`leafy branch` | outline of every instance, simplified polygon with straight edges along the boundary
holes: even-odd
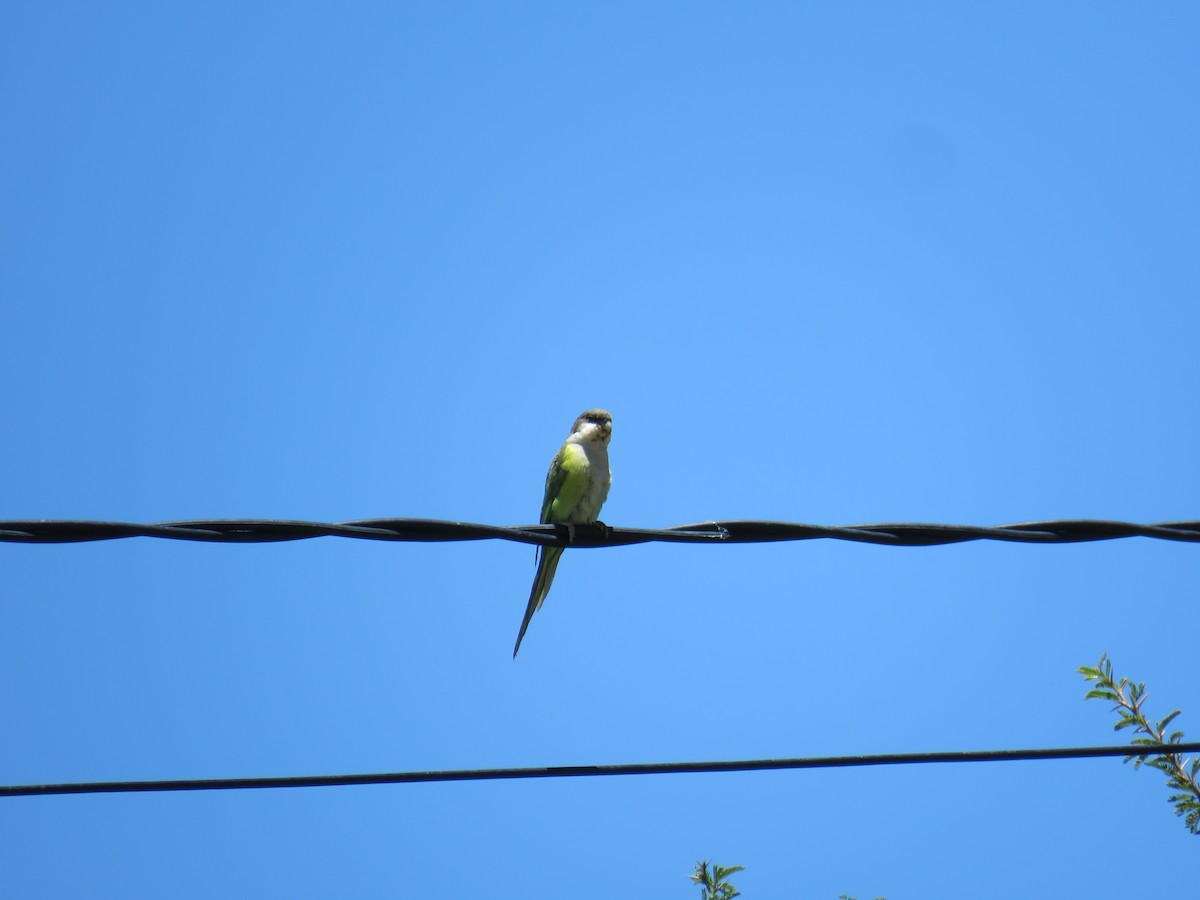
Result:
[[[1144,682],[1134,683],[1123,677],[1118,682],[1113,679],[1111,660],[1104,653],[1096,667],[1081,666],[1077,671],[1089,682],[1096,682],[1097,686],[1085,694],[1085,699],[1100,699],[1112,702],[1119,718],[1114,731],[1132,727],[1135,734],[1145,734],[1149,737],[1135,737],[1130,741],[1134,745],[1178,743],[1183,739],[1183,731],[1174,731],[1168,737],[1165,730],[1180,713],[1178,708],[1153,725],[1141,710],[1147,695]],[[1127,764],[1133,758],[1135,769],[1146,763],[1164,773],[1171,788],[1177,792],[1168,799],[1175,804],[1176,815],[1184,817],[1187,828],[1194,834],[1200,834],[1200,787],[1197,783],[1197,775],[1200,771],[1200,756],[1191,762],[1176,753],[1165,753],[1147,760],[1145,755],[1132,754],[1124,758]]]
[[[711,875],[709,871],[709,863],[706,859],[695,864],[696,873],[690,876],[693,883],[700,884],[702,889],[701,900],[728,900],[740,896],[740,892],[730,883],[725,879],[730,875],[744,870],[745,866],[720,867],[713,862]]]

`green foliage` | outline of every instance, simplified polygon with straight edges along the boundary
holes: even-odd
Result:
[[[1114,731],[1132,727],[1135,734],[1145,734],[1149,737],[1136,737],[1131,740],[1132,745],[1170,744],[1179,743],[1183,737],[1183,731],[1174,731],[1168,737],[1165,730],[1181,711],[1176,709],[1154,725],[1142,713],[1142,706],[1147,696],[1144,681],[1134,684],[1123,677],[1115,681],[1112,674],[1112,664],[1104,653],[1096,667],[1081,666],[1077,671],[1089,682],[1096,682],[1097,686],[1085,694],[1085,699],[1099,699],[1111,702],[1119,716]],[[1200,771],[1200,757],[1190,762],[1174,752],[1151,757],[1132,755],[1125,757],[1125,763],[1134,760],[1135,769],[1146,763],[1164,773],[1171,788],[1177,792],[1168,799],[1175,804],[1176,814],[1184,817],[1186,826],[1194,834],[1200,834],[1200,787],[1197,783],[1197,776]]]
[[[690,876],[693,883],[700,884],[702,889],[701,900],[728,900],[740,896],[740,892],[730,883],[725,879],[730,875],[744,870],[744,866],[721,867],[713,863],[711,875],[709,871],[709,863],[706,859],[695,864],[695,874]]]
[[[730,883],[726,880],[729,875],[745,870],[744,866],[721,867],[713,863],[711,874],[709,870],[710,863],[705,859],[695,864],[695,874],[690,876],[693,883],[700,884],[702,889],[701,900],[730,900],[741,895],[739,891]],[[839,896],[838,900],[856,900],[843,894]],[[875,900],[887,900],[883,896]]]

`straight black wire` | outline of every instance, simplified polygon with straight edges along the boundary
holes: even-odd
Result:
[[[182,521],[151,524],[72,520],[0,520],[0,542],[33,543],[68,543],[143,537],[210,542],[253,543],[293,541],[321,537],[338,537],[385,541],[433,542],[499,539],[529,544],[587,548],[658,542],[727,544],[829,539],[900,546],[933,546],[979,540],[1050,544],[1071,543],[1139,537],[1185,542],[1200,542],[1200,521],[1142,524],[1102,520],[1056,520],[989,527],[912,523],[834,526],[755,520],[712,521],[661,529],[614,528],[603,524],[499,526],[453,521],[405,518],[360,520],[338,523],[263,519]]]
[[[103,782],[0,786],[0,797],[76,794],[289,788],[516,779],[630,775],[681,774],[940,763],[995,762],[1108,757],[1122,756],[1129,758],[1200,751],[1200,742],[1149,745],[980,751],[956,751],[730,761],[509,768],[315,776]]]

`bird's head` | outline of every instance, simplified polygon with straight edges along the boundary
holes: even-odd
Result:
[[[589,441],[595,441],[607,444],[611,436],[612,430],[612,415],[606,411],[601,409],[590,409],[581,414],[576,420],[572,429],[572,434],[578,436],[580,440]]]

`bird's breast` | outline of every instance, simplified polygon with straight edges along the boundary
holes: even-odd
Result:
[[[587,458],[588,470],[588,486],[579,505],[580,521],[591,522],[597,519],[601,508],[607,497],[611,480],[607,448],[604,444],[588,442],[581,446]]]

